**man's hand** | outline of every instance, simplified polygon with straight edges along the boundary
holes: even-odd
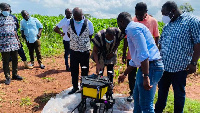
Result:
[[[143,79],[143,85],[145,90],[149,90],[154,86],[151,85],[150,87],[150,80],[148,76],[144,76]]]
[[[62,33],[59,34],[62,36],[64,36],[66,34],[62,32]]]
[[[38,40],[41,36],[41,34],[38,33],[37,36]]]
[[[113,51],[112,53],[108,54],[106,57],[107,60],[111,59],[114,55]]]
[[[19,41],[18,45],[20,49],[21,47],[21,43]]]
[[[123,74],[119,76],[118,80],[118,84],[121,83],[123,83],[125,78],[127,77]]]
[[[102,72],[102,68],[100,64],[96,64],[96,74],[98,75],[101,70]]]
[[[191,74],[196,72],[196,66],[195,66],[191,64],[190,63],[187,67],[188,74]]]
[[[126,55],[124,53],[122,57],[122,61],[125,65],[126,63]]]

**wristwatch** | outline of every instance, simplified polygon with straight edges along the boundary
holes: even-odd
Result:
[[[189,63],[192,64],[194,66],[198,65],[197,64],[197,62],[193,62]]]
[[[145,77],[149,76],[149,74],[142,74],[143,77]]]

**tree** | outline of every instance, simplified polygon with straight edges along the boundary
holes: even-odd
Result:
[[[190,4],[188,3],[186,3],[184,4],[179,7],[182,12],[193,12],[194,10]]]

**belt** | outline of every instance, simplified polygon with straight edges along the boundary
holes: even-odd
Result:
[[[149,61],[149,64],[152,63],[160,61],[162,61],[162,59],[158,59],[158,60]]]

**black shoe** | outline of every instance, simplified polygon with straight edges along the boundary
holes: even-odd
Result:
[[[34,64],[34,60],[33,62],[32,60],[30,66],[32,66],[33,68]]]
[[[76,93],[81,93],[81,90],[77,90]]]
[[[43,69],[45,69],[45,66],[42,64],[40,64],[40,68]]]
[[[9,77],[7,78],[6,79],[5,84],[8,85],[9,85],[11,81],[10,77]]]
[[[77,89],[74,88],[67,94],[72,94],[76,92],[76,91],[80,89],[76,88]]]
[[[23,80],[23,78],[21,76],[17,75],[11,77],[13,78],[11,79],[16,80]]]
[[[130,102],[134,101],[133,100],[133,96],[131,94],[128,98],[127,96],[127,101]]]
[[[71,69],[70,68],[66,68],[67,73],[68,72],[71,72]]]

